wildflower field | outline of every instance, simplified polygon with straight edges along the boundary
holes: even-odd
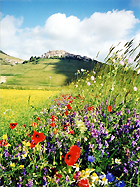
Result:
[[[132,66],[133,58],[125,58],[114,53],[102,67],[96,66],[91,72],[81,69],[77,71],[77,81],[68,86],[66,90],[50,101],[45,93],[40,99],[32,100],[32,97],[27,94],[22,102],[18,98],[14,101],[5,106],[5,103],[2,107],[2,116],[0,136],[0,186],[15,186],[20,187],[24,186],[33,187],[69,186],[90,187],[108,186],[125,187],[136,187],[140,186],[140,139],[139,141],[140,131],[140,69],[134,70]],[[16,107],[16,114],[12,116],[12,107]],[[18,116],[18,111],[20,103],[22,107],[19,111],[22,117]],[[28,91],[20,91],[23,95]],[[1,94],[1,98],[4,100],[5,96]]]

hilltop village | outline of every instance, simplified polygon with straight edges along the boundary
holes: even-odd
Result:
[[[48,52],[43,54],[41,57],[42,58],[65,58],[69,59],[82,60],[88,62],[88,61],[92,61],[92,59],[86,56],[84,56],[72,54],[63,50],[51,50],[53,51],[48,51]]]

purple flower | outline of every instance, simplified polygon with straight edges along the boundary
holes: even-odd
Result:
[[[132,147],[134,147],[136,143],[133,139],[132,143]]]
[[[128,171],[125,166],[123,170],[125,172],[123,173],[128,173]]]
[[[109,147],[109,145],[107,141],[105,139],[105,147]]]
[[[121,60],[120,63],[123,67],[125,64],[123,60]]]
[[[69,178],[70,177],[66,176],[66,182],[69,182]]]
[[[96,129],[92,129],[91,132],[91,133],[94,138],[98,137],[98,131]]]
[[[88,161],[90,162],[94,162],[95,160],[96,159],[92,156],[88,156]]]

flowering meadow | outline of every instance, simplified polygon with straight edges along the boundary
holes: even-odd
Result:
[[[131,66],[128,66],[129,61],[133,62],[132,58],[125,59],[114,53],[104,66],[99,68],[98,64],[91,72],[81,69],[77,71],[77,81],[73,83],[68,87],[67,92],[58,95],[51,104],[47,104],[40,111],[38,110],[33,114],[32,119],[26,122],[9,121],[9,123],[5,124],[5,128],[1,128],[0,135],[0,186],[35,187],[51,187],[59,186],[64,187],[68,186],[91,187],[107,186],[124,187],[140,186],[140,142],[139,138],[140,134],[140,107],[139,103],[140,99],[139,95],[140,91],[139,69],[135,70]]]

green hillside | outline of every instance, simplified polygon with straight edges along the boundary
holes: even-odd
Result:
[[[0,65],[8,65],[11,64],[9,65],[16,63],[20,63],[24,61],[22,59],[13,57],[8,55],[4,52],[1,50],[0,51]]]
[[[36,65],[32,62],[30,62],[23,64],[17,64],[13,66],[10,64],[8,65],[2,64],[0,74],[6,78],[6,82],[2,84],[1,83],[1,88],[10,88],[37,89],[58,88],[62,86],[66,85],[71,81],[76,79],[76,77],[75,73],[82,68],[90,71],[94,66],[96,63],[96,61],[87,62],[70,59],[39,59],[39,60]]]

